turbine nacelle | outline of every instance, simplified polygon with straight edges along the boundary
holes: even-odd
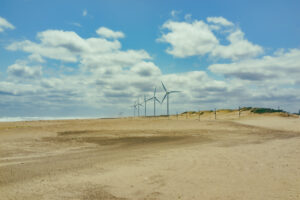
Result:
[[[165,94],[162,100],[161,105],[163,103],[166,98],[167,98],[167,114],[169,117],[169,95],[172,93],[178,93],[181,91],[168,91],[164,84],[163,83],[162,81],[161,84],[162,82],[162,86],[165,92]]]
[[[178,93],[182,91],[168,91],[164,84],[162,83],[164,82],[161,82],[164,90],[165,92],[165,94],[163,98],[161,103],[163,103],[163,102],[168,95],[172,93]]]
[[[169,94],[174,93],[180,93],[182,91],[170,91],[166,92],[166,93],[163,98],[161,103],[163,103],[164,100]]]

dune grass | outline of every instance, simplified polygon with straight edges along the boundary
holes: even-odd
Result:
[[[253,107],[241,107],[240,109],[241,112],[245,111],[249,111],[253,113],[259,114],[268,113],[289,113],[285,111],[280,109],[265,108]],[[201,115],[205,113],[210,113],[215,111],[213,110],[202,110],[204,111],[186,111],[180,114],[200,114],[198,113],[200,112]],[[218,109],[217,112],[223,112],[227,113],[230,112],[235,112],[240,111],[237,109]]]

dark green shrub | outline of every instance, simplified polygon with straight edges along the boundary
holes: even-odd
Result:
[[[260,114],[265,113],[269,113],[282,112],[286,112],[280,109],[278,110],[279,109],[264,108],[253,108],[252,107],[251,112]]]

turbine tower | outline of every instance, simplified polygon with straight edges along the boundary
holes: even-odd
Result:
[[[156,101],[160,103],[161,102],[157,99],[156,94],[156,88],[154,89],[154,93],[153,97],[152,97],[147,100],[152,100],[153,98],[154,108],[154,118],[156,115]]]
[[[164,100],[167,96],[167,116],[169,116],[169,95],[172,93],[178,93],[181,91],[168,91],[163,83],[164,82],[161,82],[164,90],[165,92],[165,94],[162,100],[162,104]]]
[[[146,111],[147,113],[147,108],[146,107],[147,101],[151,100],[151,98],[147,99],[146,100],[146,95],[144,95],[144,101],[145,113],[144,111],[145,117],[147,116]]]
[[[139,97],[136,105],[138,109],[138,118],[140,115],[140,106],[142,106],[142,105],[139,101]]]
[[[136,115],[137,103],[135,101],[134,104],[131,106],[129,107],[133,107],[134,111],[134,118]]]

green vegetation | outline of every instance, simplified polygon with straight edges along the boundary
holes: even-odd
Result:
[[[279,109],[264,108],[253,108],[252,107],[251,112],[260,114],[265,113],[271,113],[280,112],[284,112],[284,113],[286,112],[280,109],[278,110]]]
[[[191,114],[195,114],[199,112],[193,111],[186,111],[180,114],[188,114],[186,113]]]

